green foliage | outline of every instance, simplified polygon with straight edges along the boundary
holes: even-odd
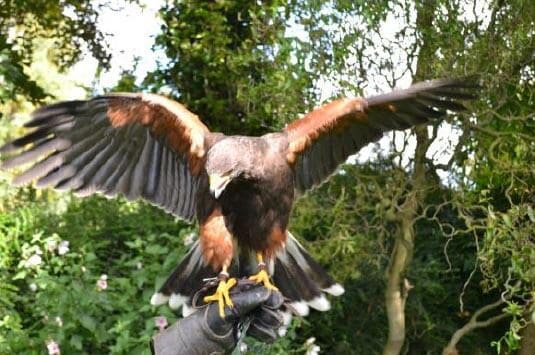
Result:
[[[313,335],[318,339],[317,343],[328,353],[350,353],[355,349],[360,353],[378,353],[386,340],[384,298],[384,271],[388,262],[388,253],[392,244],[391,235],[395,226],[389,219],[389,208],[393,197],[389,188],[396,181],[403,180],[407,173],[399,170],[396,166],[388,166],[385,160],[359,166],[345,165],[343,175],[337,175],[327,184],[300,200],[294,212],[291,229],[295,234],[305,239],[305,245],[315,256],[347,288],[344,296],[334,301],[332,310],[327,313],[312,313],[299,331],[298,343]],[[432,349],[437,349],[437,344],[444,344],[454,331],[464,323],[472,311],[459,311],[459,290],[475,268],[477,247],[467,234],[450,240],[445,250],[447,237],[442,229],[447,224],[463,230],[463,222],[451,205],[436,210],[432,208],[427,211],[428,219],[422,218],[417,225],[419,239],[408,278],[414,287],[411,291],[407,306],[409,333],[407,351],[417,354]],[[471,353],[487,348],[491,341],[500,337],[506,330],[502,325],[486,332],[468,336],[464,351]],[[470,288],[463,296],[465,304],[484,304],[492,302],[500,295],[496,292]],[[439,201],[451,198],[451,191],[444,189],[435,192],[425,203],[430,206]],[[476,282],[483,280],[478,273]]]
[[[69,67],[79,60],[84,49],[88,50],[104,69],[109,67],[110,54],[105,42],[103,34],[97,29],[98,11],[92,3],[87,1],[40,1],[4,0],[0,8],[0,104],[4,103],[9,100],[24,99],[35,102],[47,98],[47,94],[29,75],[24,67],[33,61],[32,55],[38,41],[46,39],[53,39],[54,45],[49,54],[51,59],[62,69]]]
[[[295,117],[310,104],[307,100],[313,77],[305,68],[304,57],[292,48],[302,45],[297,39],[284,37],[289,12],[284,10],[285,2],[269,2],[265,4],[242,0],[205,2],[193,1],[170,1],[160,12],[164,22],[162,32],[156,39],[157,46],[164,49],[171,63],[148,76],[145,82],[153,91],[163,87],[171,90],[171,94],[177,97],[201,117],[212,129],[234,134],[258,134],[273,130]]]
[[[165,315],[171,324],[177,317],[168,309],[151,307],[148,302],[157,285],[175,265],[186,249],[181,238],[190,231],[150,206],[126,204],[120,201],[112,203],[102,198],[95,198],[82,201],[66,202],[66,211],[54,213],[49,202],[26,202],[25,206],[2,214],[0,224],[0,258],[2,287],[0,291],[0,303],[3,307],[0,316],[0,348],[10,353],[29,352],[39,354],[47,341],[53,340],[59,343],[64,353],[75,353],[83,350],[95,353],[148,353],[148,341],[155,331],[154,316]],[[96,284],[106,274],[107,288],[102,290]],[[61,249],[61,242],[70,241],[69,250]],[[52,203],[57,208],[61,208],[61,203]]]
[[[47,96],[42,88],[24,72],[24,68],[21,64],[22,60],[21,55],[15,51],[11,50],[10,46],[6,43],[5,38],[0,35],[0,81],[3,85],[0,86],[0,103],[4,103],[7,100],[15,98],[17,93],[19,93],[33,101],[43,100]]]
[[[9,38],[9,43],[23,56],[24,62],[29,61],[35,38],[50,38],[54,40],[58,50],[56,58],[58,64],[64,67],[74,64],[80,56],[85,45],[87,46],[93,56],[104,66],[108,65],[110,55],[103,40],[103,34],[98,31],[96,22],[98,17],[98,13],[94,5],[89,2],[71,1],[35,1],[7,0],[0,9],[0,32],[3,37]]]

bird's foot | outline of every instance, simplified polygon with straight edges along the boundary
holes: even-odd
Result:
[[[271,283],[270,278],[264,267],[260,267],[260,271],[256,274],[249,277],[249,280],[253,281],[257,283],[261,283],[267,288],[271,290],[278,291],[278,288]]]
[[[203,299],[205,303],[215,302],[216,301],[218,302],[219,314],[222,319],[225,315],[224,310],[225,305],[229,307],[229,308],[233,308],[234,305],[230,297],[229,292],[230,290],[237,282],[235,278],[228,278],[228,274],[220,274],[220,280],[217,288],[214,294],[209,296],[205,296]]]

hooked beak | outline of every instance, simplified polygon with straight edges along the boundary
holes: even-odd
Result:
[[[210,191],[215,198],[219,198],[219,197],[226,187],[231,180],[230,176],[222,176],[218,174],[213,174],[209,175],[209,183]]]

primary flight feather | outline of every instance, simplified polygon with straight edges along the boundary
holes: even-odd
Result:
[[[171,307],[183,306],[186,313],[191,296],[203,286],[203,279],[218,276],[219,284],[214,295],[205,298],[206,302],[217,301],[222,312],[224,305],[233,306],[228,291],[236,282],[229,276],[243,276],[258,272],[250,278],[272,288],[278,288],[290,302],[289,308],[301,315],[306,315],[311,307],[322,311],[330,308],[323,292],[339,295],[344,291],[304,249],[286,229],[295,197],[325,181],[341,163],[364,146],[381,138],[385,132],[405,129],[442,118],[450,111],[460,111],[465,108],[459,101],[475,98],[474,91],[478,86],[470,79],[428,81],[414,85],[407,89],[367,98],[343,98],[324,105],[291,123],[282,131],[258,137],[231,136],[210,132],[197,116],[175,101],[153,94],[112,94],[83,101],[68,101],[46,106],[35,111],[26,127],[34,128],[32,132],[1,147],[0,153],[11,155],[1,164],[4,169],[35,163],[13,179],[16,186],[36,180],[36,186],[67,190],[83,196],[98,193],[110,196],[121,194],[132,200],[141,198],[187,220],[197,219],[200,228],[199,239],[151,301],[154,305],[169,301]]]

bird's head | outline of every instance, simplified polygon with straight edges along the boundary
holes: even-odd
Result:
[[[243,141],[239,139],[227,139],[218,143],[208,152],[206,164],[206,170],[208,177],[210,191],[216,199],[220,197],[229,184],[234,180],[238,178],[247,178],[252,170],[252,152],[247,141]]]
[[[221,195],[231,181],[240,174],[236,171],[231,168],[227,170],[213,171],[208,174],[210,191],[216,199]]]

